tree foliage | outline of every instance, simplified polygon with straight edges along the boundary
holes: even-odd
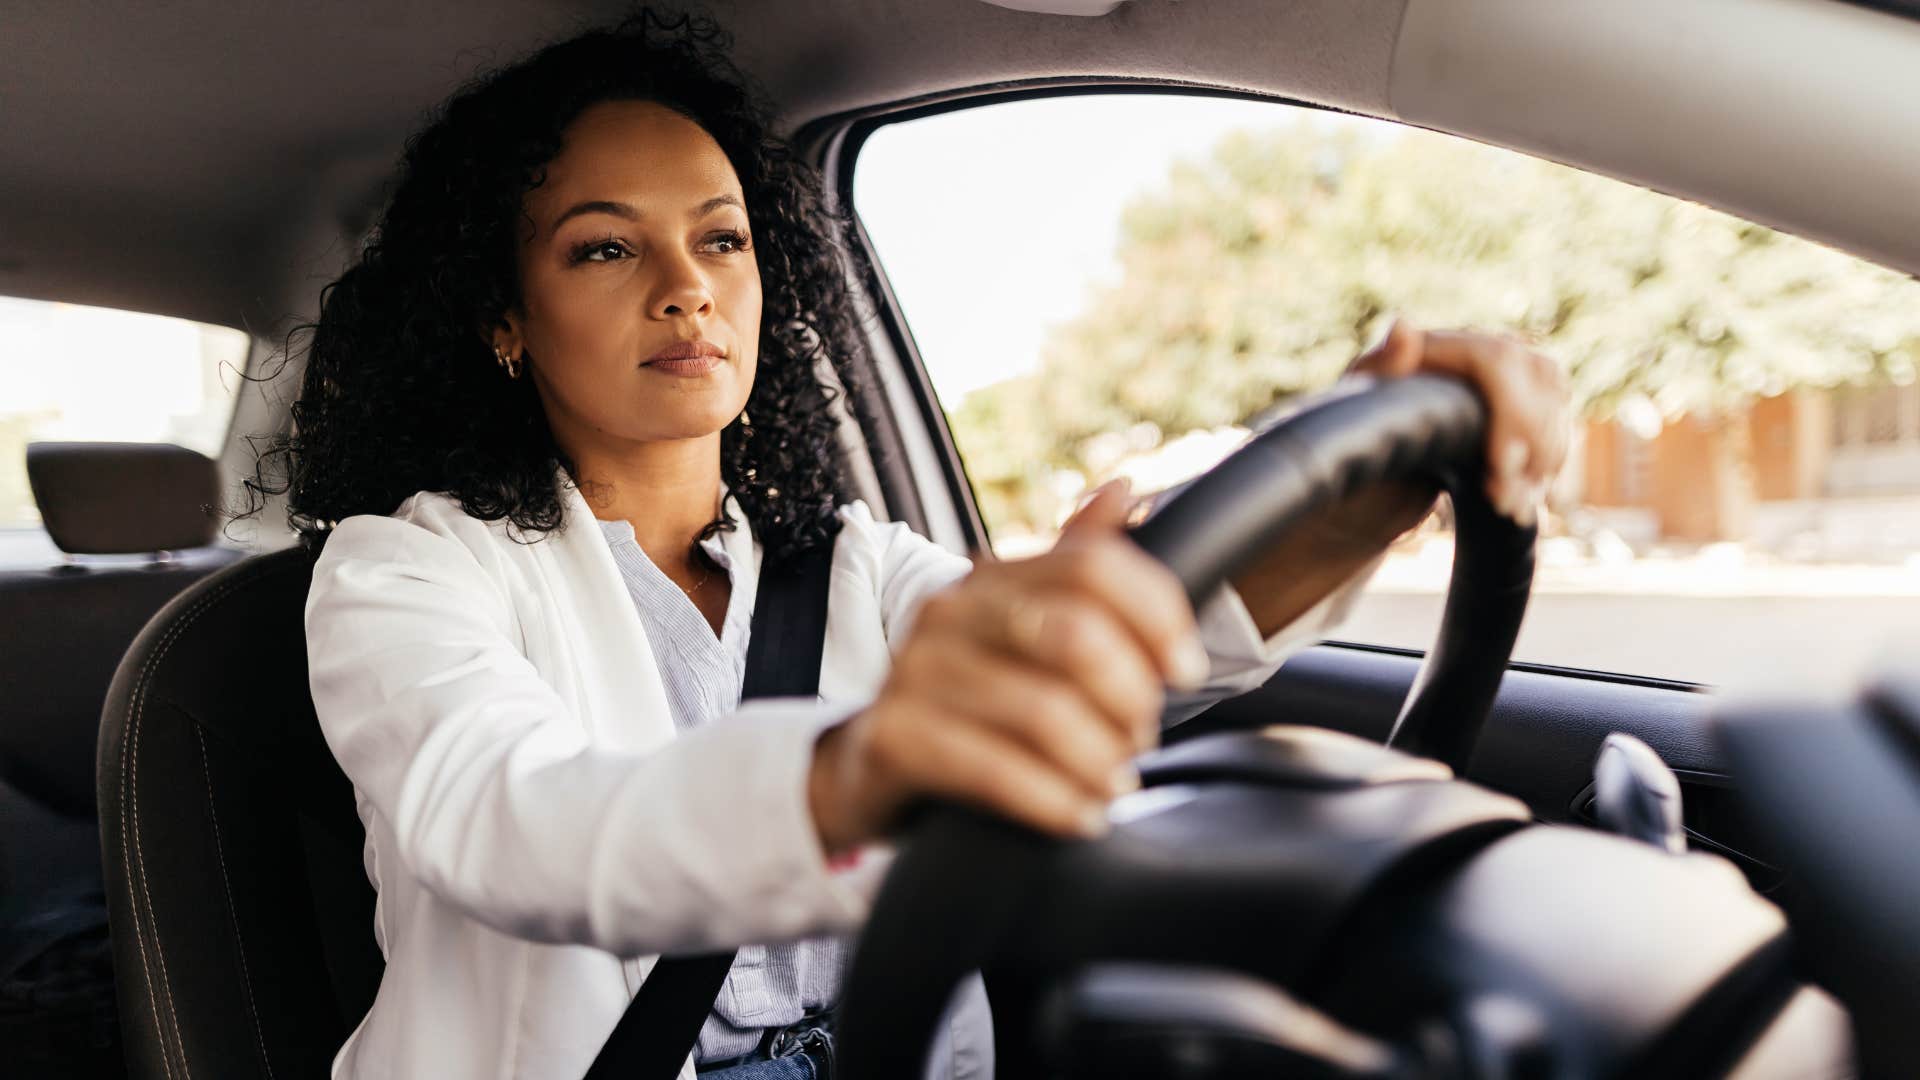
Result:
[[[974,392],[956,410],[952,421],[991,521],[1041,523],[1056,501],[1046,488],[1058,469],[1090,474],[1085,449],[1094,436],[1150,422],[1168,435],[1241,422],[1292,396],[1328,384],[1391,312],[1424,324],[1474,326],[1529,334],[1568,366],[1577,399],[1588,415],[1603,417],[1628,398],[1649,398],[1666,415],[1718,410],[1795,387],[1912,379],[1920,362],[1920,283],[1847,255],[1687,202],[1515,153],[1421,131],[1383,138],[1303,122],[1290,128],[1230,135],[1203,161],[1176,164],[1161,187],[1132,202],[1121,220],[1117,280],[1094,289],[1082,313],[1052,333],[1036,373]]]

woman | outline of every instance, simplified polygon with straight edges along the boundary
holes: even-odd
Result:
[[[1126,495],[1108,488],[1085,506],[1047,556],[974,566],[844,499],[822,362],[845,384],[860,379],[859,337],[841,284],[848,259],[812,174],[773,136],[712,26],[644,18],[556,45],[463,89],[409,145],[393,198],[359,261],[326,291],[284,456],[292,522],[320,550],[306,613],[313,699],[328,742],[355,787],[387,968],[374,1006],[334,1062],[339,1076],[580,1076],[659,954],[742,947],[688,1066],[727,1080],[816,1075],[811,1028],[834,1001],[845,935],[858,928],[885,860],[884,838],[904,804],[923,795],[966,801],[1064,837],[1099,832],[1107,801],[1137,785],[1127,761],[1155,742],[1161,722],[1263,681],[1290,649],[1329,628],[1360,570],[1425,510],[1429,495],[1393,492],[1336,510],[1194,614],[1174,580],[1123,537]],[[1355,366],[1382,377],[1438,369],[1472,378],[1492,405],[1503,470],[1488,478],[1496,500],[1523,515],[1560,459],[1561,384],[1552,365],[1500,338],[1397,329]],[[830,545],[833,571],[820,700],[737,703],[759,563]],[[990,1076],[992,1035],[977,981],[957,996],[930,1067],[937,1075]]]

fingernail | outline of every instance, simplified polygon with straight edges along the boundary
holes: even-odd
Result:
[[[1496,512],[1502,516],[1514,518],[1518,511],[1520,487],[1518,481],[1509,479],[1502,482],[1490,492],[1490,500]]]
[[[1523,497],[1511,515],[1514,522],[1522,528],[1532,528],[1537,525],[1538,515],[1537,503],[1532,497]]]
[[[1141,781],[1137,768],[1128,762],[1116,768],[1110,778],[1110,788],[1112,797],[1117,798],[1136,792],[1141,789]]]
[[[1079,833],[1087,839],[1096,839],[1104,836],[1110,831],[1111,825],[1106,807],[1101,804],[1094,804],[1087,807],[1082,811],[1078,825]]]
[[[1177,645],[1171,658],[1168,683],[1177,689],[1192,690],[1204,686],[1211,672],[1211,659],[1196,634],[1185,638]]]
[[[1497,511],[1523,528],[1536,527],[1545,500],[1546,486],[1543,482],[1531,479],[1518,479],[1503,485],[1496,507]]]
[[[1107,494],[1109,490],[1115,490],[1123,497],[1130,493],[1131,479],[1123,475],[1108,480],[1082,493],[1076,503],[1074,512],[1076,513]]]
[[[1521,482],[1522,474],[1530,455],[1528,445],[1518,437],[1508,441],[1502,449],[1500,459],[1496,464],[1496,470],[1505,485],[1511,487]]]
[[[1550,483],[1544,478],[1533,482],[1527,490],[1526,503],[1528,520],[1527,524],[1532,525],[1537,524],[1540,518],[1545,513]]]
[[[1090,503],[1098,499],[1115,495],[1122,497],[1126,496],[1130,491],[1131,483],[1130,478],[1123,476],[1117,476],[1106,481],[1094,488],[1085,498],[1084,503]]]

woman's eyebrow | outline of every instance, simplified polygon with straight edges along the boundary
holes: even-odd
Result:
[[[605,200],[588,200],[574,205],[555,218],[552,228],[556,230],[563,224],[574,217],[594,213],[611,215],[631,221],[638,221],[642,215],[637,208],[627,203]],[[693,217],[703,217],[719,207],[728,205],[745,208],[738,197],[727,193],[708,199],[693,210]]]

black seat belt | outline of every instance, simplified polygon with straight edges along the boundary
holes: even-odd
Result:
[[[779,561],[764,559],[760,570],[743,681],[742,700],[775,697],[816,697],[825,635],[833,542],[829,542]],[[673,1080],[692,1048],[734,961],[735,952],[663,957],[657,962],[587,1072],[585,1080]]]

